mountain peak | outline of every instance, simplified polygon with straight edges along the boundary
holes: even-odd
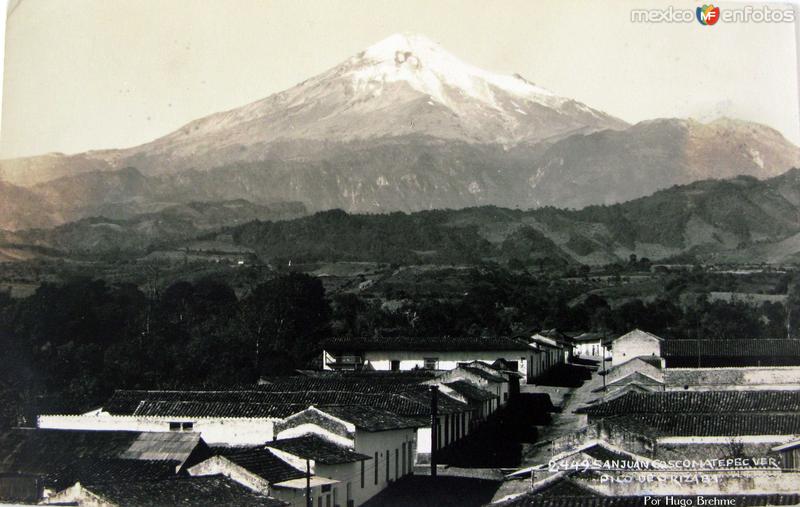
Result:
[[[380,88],[387,83],[403,82],[415,90],[429,96],[435,101],[457,111],[461,99],[472,99],[494,109],[502,109],[497,98],[498,93],[505,94],[522,101],[531,101],[551,107],[558,107],[568,100],[557,96],[548,90],[537,86],[523,78],[519,74],[509,75],[496,74],[471,65],[464,62],[424,35],[409,33],[397,33],[371,46],[350,61],[356,66],[351,75],[356,90],[380,93]]]
[[[394,34],[374,44],[365,50],[364,53],[367,58],[381,61],[386,60],[394,61],[398,53],[411,53],[421,56],[426,55],[437,54],[456,59],[446,51],[440,45],[424,35],[407,32]]]

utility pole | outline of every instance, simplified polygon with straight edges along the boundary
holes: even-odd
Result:
[[[310,460],[306,458],[306,503],[307,507],[313,507],[313,501],[311,497],[311,490],[310,481],[311,477],[310,468]]]
[[[431,477],[437,477],[437,467],[435,455],[438,445],[438,395],[439,387],[436,385],[430,385],[431,397],[431,405],[430,409],[431,413],[431,446],[430,463]]]
[[[606,352],[605,345],[607,341],[607,332],[605,328],[603,334],[603,338],[601,341],[600,350],[602,357],[602,364],[603,370],[602,374],[603,380],[603,391],[606,392],[606,378],[607,374],[606,367]]]

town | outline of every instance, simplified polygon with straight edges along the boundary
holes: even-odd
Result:
[[[0,501],[49,505],[289,505],[294,506],[461,505],[534,506],[543,505],[597,505],[598,499],[629,505],[696,505],[696,498],[739,505],[792,505],[798,502],[800,443],[800,340],[788,339],[738,341],[666,340],[638,328],[617,337],[593,333],[571,334],[552,329],[512,338],[444,337],[339,337],[326,340],[315,369],[296,370],[292,375],[262,378],[254,386],[225,390],[117,390],[103,405],[84,413],[40,413],[32,427],[18,427],[0,435]],[[516,445],[518,461],[503,454]]]

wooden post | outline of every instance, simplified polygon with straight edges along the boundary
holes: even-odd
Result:
[[[306,458],[306,503],[307,507],[313,507],[313,501],[311,497],[311,490],[310,481],[311,477],[310,468],[310,460]]]
[[[435,456],[438,445],[438,386],[435,385],[430,386],[431,396],[431,405],[430,409],[431,413],[431,453],[430,457],[431,477],[437,477],[437,466]]]

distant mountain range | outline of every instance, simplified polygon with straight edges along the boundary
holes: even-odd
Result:
[[[553,94],[518,75],[499,75],[468,65],[421,35],[394,35],[336,66],[293,87],[248,105],[202,118],[150,143],[127,149],[95,151],[74,155],[54,154],[0,162],[0,228],[11,230],[53,226],[96,215],[121,220],[190,202],[244,199],[255,203],[300,202],[310,211],[341,209],[351,212],[412,211],[492,205],[525,209],[548,205],[577,208],[594,204],[613,204],[641,197],[671,186],[704,179],[749,175],[768,179],[800,164],[800,150],[770,127],[726,118],[705,124],[691,120],[659,119],[632,125],[580,102]]]
[[[186,252],[195,248],[198,238],[218,250],[254,252],[268,263],[278,258],[302,261],[368,261],[394,263],[467,263],[518,260],[530,266],[546,263],[573,264],[602,264],[626,261],[631,254],[656,260],[690,258],[708,262],[758,262],[783,263],[800,261],[800,170],[796,169],[763,181],[746,176],[723,180],[707,180],[661,190],[650,196],[611,206],[591,206],[577,211],[547,207],[526,211],[489,206],[463,209],[380,214],[349,214],[339,210],[320,212],[306,217],[303,205],[289,203],[270,207],[258,206],[242,201],[183,205],[123,220],[85,219],[51,229],[0,233],[0,249],[10,260],[42,256],[96,257],[111,254],[137,258],[155,251]]]

